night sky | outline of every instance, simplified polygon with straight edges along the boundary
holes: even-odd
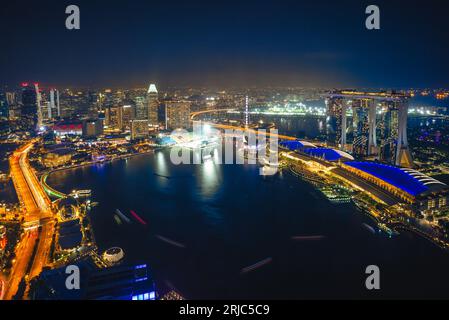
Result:
[[[0,5],[0,84],[15,85],[23,81],[39,81],[47,85],[88,87],[141,86],[153,81],[163,86],[277,86],[368,87],[387,88],[422,87],[449,88],[449,0],[408,1],[402,0],[376,1],[325,1],[321,0],[305,1],[254,1],[250,0],[206,1],[139,1],[135,0],[121,1],[64,1],[3,1]],[[370,31],[365,28],[365,7],[370,4],[379,5],[381,12],[381,31]],[[81,30],[66,30],[65,25],[65,7],[71,4],[79,5],[81,13]]]

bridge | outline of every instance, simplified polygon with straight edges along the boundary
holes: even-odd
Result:
[[[254,129],[236,126],[231,125],[221,124],[210,122],[206,123],[211,126],[219,129],[226,130],[244,131],[258,134],[264,134],[267,136],[273,136],[279,139],[288,140],[296,140],[298,138],[285,135],[275,134],[277,133],[272,133],[268,131],[264,133]],[[235,110],[235,108],[227,108],[225,109],[207,110],[190,113],[190,117],[192,122],[203,122],[199,120],[195,120],[196,117],[200,115],[221,112],[226,112]]]
[[[67,195],[55,189],[48,185],[46,181],[48,177],[49,173],[45,173],[47,174],[42,175],[40,181],[41,184],[44,189],[47,193],[48,195],[53,196],[57,198],[63,198],[67,197]]]
[[[46,264],[48,260],[53,235],[55,231],[55,225],[53,220],[54,214],[50,200],[45,193],[28,161],[28,153],[33,147],[36,141],[33,140],[20,148],[13,153],[9,160],[11,175],[16,192],[18,196],[24,219],[23,225],[25,230],[24,235],[16,247],[16,260],[11,269],[9,277],[5,282],[4,299],[8,300],[13,298],[18,291],[21,281],[31,279],[39,275]]]

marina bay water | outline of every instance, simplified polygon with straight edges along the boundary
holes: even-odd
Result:
[[[69,192],[73,189],[92,189],[92,201],[100,203],[90,211],[95,236],[100,252],[117,245],[125,250],[125,263],[149,263],[159,291],[175,288],[188,299],[231,298],[395,298],[448,298],[449,268],[449,254],[416,235],[406,232],[392,238],[380,232],[371,219],[351,204],[332,204],[311,185],[285,171],[273,177],[261,177],[256,165],[219,165],[210,160],[201,165],[172,165],[168,149],[124,160],[56,172],[50,175],[47,181],[51,186],[64,192]],[[373,292],[365,289],[365,270],[368,265],[378,265],[381,272],[381,290]],[[147,223],[118,224],[114,216],[116,208],[130,217],[131,209]]]

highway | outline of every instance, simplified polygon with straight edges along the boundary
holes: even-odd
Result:
[[[16,257],[8,279],[5,281],[4,300],[12,299],[17,292],[22,279],[28,280],[40,274],[43,268],[47,263],[55,226],[53,219],[54,214],[51,207],[51,203],[28,162],[28,154],[34,145],[34,140],[19,149],[10,156],[10,167],[11,175],[20,203],[24,216],[24,235],[17,246],[15,251]],[[40,229],[36,228],[40,225]]]

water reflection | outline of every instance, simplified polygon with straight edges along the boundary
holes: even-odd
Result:
[[[169,168],[169,164],[166,162],[171,160],[167,159],[167,154],[166,154],[162,152],[156,152],[155,156],[154,167],[154,172],[157,177],[157,181],[161,186],[165,187],[169,184],[168,183],[167,177],[168,179],[170,173]]]
[[[218,161],[219,161],[219,153],[217,149],[214,149],[212,157],[206,160],[205,160],[203,164],[198,166],[199,177],[196,181],[202,197],[213,197],[217,191],[220,186],[220,182],[222,179],[222,173],[221,166]]]

